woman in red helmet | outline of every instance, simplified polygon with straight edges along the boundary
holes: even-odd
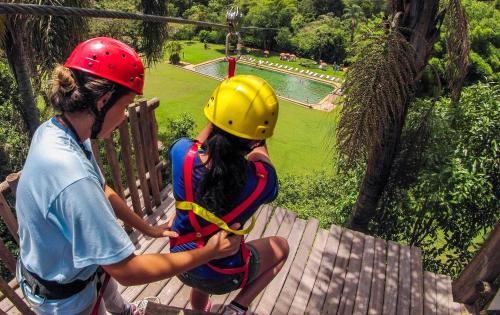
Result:
[[[101,37],[88,40],[77,46],[65,64],[57,67],[53,75],[51,99],[52,106],[61,113],[41,125],[34,135],[18,186],[16,208],[19,224],[20,256],[16,275],[27,300],[38,314],[105,314],[106,310],[113,314],[133,314],[135,307],[125,302],[117,290],[115,279],[123,285],[137,285],[168,278],[214,259],[232,254],[238,250],[240,237],[228,237],[226,232],[218,234],[210,239],[205,248],[171,254],[134,255],[135,248],[125,232],[116,222],[117,217],[129,225],[152,237],[178,236],[166,227],[152,227],[130,210],[124,201],[106,184],[93,155],[89,139],[107,138],[125,118],[125,110],[137,94],[142,94],[144,79],[144,67],[136,52],[124,43],[110,38]],[[103,303],[99,303],[96,287],[99,278],[100,265],[111,278],[102,292]]]

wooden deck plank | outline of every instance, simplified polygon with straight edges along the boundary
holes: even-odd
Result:
[[[367,314],[369,305],[370,292],[371,288],[375,254],[375,239],[371,236],[365,235],[365,240],[362,260],[361,271],[359,279],[359,283],[356,295],[354,309],[353,314],[359,315],[363,315]]]
[[[268,223],[272,215],[277,215],[281,216],[281,221],[284,216],[284,212],[282,213],[278,211],[273,211],[273,207],[269,205],[265,205],[260,208],[259,214],[258,212],[257,216],[256,221],[254,229],[250,232],[246,238],[245,237],[246,242],[260,238],[266,229],[267,228],[275,228]],[[211,295],[212,307],[212,311],[217,312],[222,310],[223,306],[231,301],[238,294],[240,290],[236,290],[228,294],[222,295]],[[272,220],[278,221],[273,218]]]
[[[337,314],[338,309],[347,271],[353,238],[353,231],[347,229],[343,229],[337,256],[334,265],[330,282],[328,288],[324,305],[321,314]]]
[[[411,301],[411,251],[410,247],[401,245],[400,247],[399,266],[398,288],[397,309],[397,315],[409,315],[410,311]]]
[[[169,239],[167,238],[159,238],[154,240],[152,244],[147,249],[146,253],[168,253],[168,249]],[[123,298],[130,302],[134,301],[139,294],[146,288],[147,284],[132,286],[127,287],[122,293]]]
[[[289,216],[294,219],[289,221],[293,224],[292,233],[288,232],[289,254],[288,258],[280,272],[276,276],[270,283],[263,292],[262,298],[258,301],[253,300],[258,303],[253,304],[252,310],[253,308],[257,314],[270,314],[279,295],[291,267],[293,260],[298,249],[298,245],[303,235],[304,230],[306,226],[306,221],[301,219],[295,220],[295,216]],[[287,218],[286,216],[283,222],[286,222]],[[278,236],[283,236],[278,232]],[[290,212],[287,213],[287,217],[288,215]]]
[[[451,280],[448,276],[437,274],[436,277],[436,308],[437,314],[442,315],[449,315],[449,302],[450,298],[448,294],[448,282],[451,282]]]
[[[423,315],[423,278],[422,257],[421,250],[415,247],[411,247],[411,298],[410,315]]]
[[[343,230],[338,226],[332,225],[330,229],[326,244],[322,257],[319,271],[316,278],[314,286],[307,304],[306,311],[307,314],[320,314],[326,298],[326,295],[332,274],[333,268],[338,252],[341,237]]]
[[[399,264],[399,244],[392,241],[388,241],[387,259],[386,280],[384,294],[384,299],[383,314],[392,315],[396,315],[397,306],[398,286]]]
[[[319,224],[318,220],[313,218],[313,219],[308,220],[301,240],[299,246],[288,275],[286,279],[278,299],[271,313],[276,315],[289,313],[288,312],[300,282],[304,273],[304,269],[314,241]]]
[[[424,274],[424,315],[437,315],[436,304],[436,275],[433,273],[425,271]]]
[[[159,292],[157,296],[160,300],[161,304],[165,304],[168,305],[179,291],[183,285],[183,283],[176,277],[172,277],[174,278],[171,278],[167,286],[166,284],[160,292]]]
[[[338,314],[349,315],[353,313],[355,299],[360,277],[364,244],[364,235],[358,232],[354,232],[354,236],[353,238],[347,271],[340,301],[339,305]]]
[[[381,239],[375,238],[375,253],[373,273],[371,286],[371,290],[368,314],[373,315],[382,314],[383,309],[384,297],[384,293],[386,274],[387,245],[386,241]]]
[[[445,281],[446,293],[446,294],[448,298],[449,314],[452,315],[460,315],[460,304],[453,301],[452,285],[452,281],[450,277],[446,277]]]
[[[293,216],[289,211],[279,207],[275,209],[276,216],[271,217],[271,221],[268,226],[264,232],[263,237],[267,237],[277,235],[281,236],[288,239],[291,230],[293,225],[292,218],[294,221],[297,215]],[[259,293],[259,294],[253,301],[249,308],[250,312],[259,303],[264,293],[264,290]],[[281,216],[281,221],[278,225],[279,220]]]
[[[185,308],[189,302],[190,300],[190,295],[191,289],[189,286],[183,285],[181,288],[169,304],[169,305],[174,307]]]
[[[142,237],[136,245],[136,249],[135,254],[140,255],[146,253],[157,253],[168,244],[169,240],[168,238],[157,238],[157,239],[149,237]],[[155,224],[164,224],[170,216],[175,210],[173,202],[170,207],[163,213]],[[118,283],[118,289],[122,294],[128,287],[122,285]],[[145,284],[138,287],[145,288]],[[156,244],[153,246],[151,245]],[[156,246],[162,246],[160,247]]]
[[[310,295],[312,292],[321,263],[321,259],[327,243],[328,235],[328,230],[320,229],[317,234],[314,243],[313,248],[310,254],[300,283],[289,310],[289,315],[297,315],[302,314],[305,312]]]

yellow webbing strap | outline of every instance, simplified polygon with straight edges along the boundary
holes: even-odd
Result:
[[[232,233],[236,235],[241,235],[248,234],[253,228],[255,224],[255,218],[256,217],[252,216],[252,220],[250,225],[247,229],[237,230],[231,229],[223,220],[215,215],[211,212],[197,204],[192,202],[184,201],[176,201],[176,208],[180,210],[193,211],[197,215],[207,221],[216,225],[220,228],[228,232]]]

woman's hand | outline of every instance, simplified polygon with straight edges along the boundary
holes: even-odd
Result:
[[[208,250],[212,253],[213,257],[212,259],[218,259],[233,255],[238,252],[241,245],[241,240],[242,236],[229,236],[229,232],[221,230],[210,238],[207,242],[204,248]],[[241,227],[241,224],[236,223],[231,226],[232,229],[237,229]]]
[[[161,225],[155,226],[150,226],[146,234],[151,237],[157,238],[164,237],[178,237],[178,233],[174,231],[171,230],[173,223],[175,219],[175,213],[168,218],[166,223]]]

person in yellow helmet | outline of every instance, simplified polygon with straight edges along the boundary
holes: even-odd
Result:
[[[258,77],[249,75],[238,75],[223,81],[215,90],[204,107],[204,113],[209,122],[207,126],[194,141],[183,137],[171,146],[170,153],[172,167],[174,194],[177,212],[171,229],[180,235],[170,240],[171,252],[180,252],[205,246],[206,240],[217,231],[224,230],[234,234],[241,235],[248,233],[255,223],[253,215],[261,205],[274,200],[278,191],[278,180],[267,149],[265,140],[272,136],[277,122],[279,107],[278,100],[272,87],[264,80]],[[224,294],[240,288],[242,289],[233,301],[224,309],[224,314],[244,314],[252,301],[278,273],[286,261],[289,250],[287,240],[281,237],[275,236],[248,242],[242,241],[240,252],[223,259],[218,259],[183,273],[178,276],[183,283],[191,287],[191,304],[193,309],[209,311],[211,304],[209,300],[209,294]],[[237,230],[251,219],[249,227]]]

